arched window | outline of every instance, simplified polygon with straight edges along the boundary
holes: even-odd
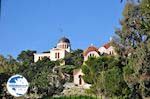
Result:
[[[65,48],[67,48],[67,45],[65,45]]]
[[[55,58],[57,58],[57,53],[55,53]]]
[[[56,53],[55,54],[55,58],[59,59],[60,57],[60,53],[58,52]]]
[[[90,58],[92,55],[93,54],[90,54]]]
[[[83,76],[79,75],[79,85],[82,85],[82,78],[81,77]]]
[[[57,55],[58,53],[58,58],[57,56],[58,60],[60,57],[60,53],[58,51]]]
[[[96,55],[92,54],[93,57]]]
[[[111,55],[111,51],[110,50],[109,55]]]

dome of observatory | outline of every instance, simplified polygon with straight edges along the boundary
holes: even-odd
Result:
[[[70,40],[68,38],[64,37],[62,37],[59,41],[60,44],[61,42],[64,43],[70,43]]]

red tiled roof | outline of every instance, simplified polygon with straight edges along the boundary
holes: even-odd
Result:
[[[105,44],[103,47],[105,47],[107,50],[110,46],[110,43]]]
[[[90,52],[93,51],[97,51],[95,52],[99,53],[97,48],[95,46],[91,46],[87,48],[83,53],[84,57],[85,56]]]

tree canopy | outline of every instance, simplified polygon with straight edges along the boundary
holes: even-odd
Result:
[[[139,4],[131,3],[131,2],[126,4],[123,14],[124,17],[123,18],[121,21],[121,25],[122,27],[116,31],[116,33],[120,39],[121,42],[119,46],[124,48],[124,51],[121,52],[124,53],[126,52],[126,56],[125,54],[124,58],[126,62],[124,69],[124,78],[127,83],[131,89],[132,91],[132,95],[135,94],[134,92],[140,96],[145,97],[149,96],[148,92],[150,91],[149,81],[150,79],[150,56],[150,14],[150,1],[148,0],[142,0]]]

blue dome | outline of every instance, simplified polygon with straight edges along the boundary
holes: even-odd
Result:
[[[70,43],[70,40],[68,38],[64,37],[62,37],[59,41],[60,44],[61,42],[64,43]]]

